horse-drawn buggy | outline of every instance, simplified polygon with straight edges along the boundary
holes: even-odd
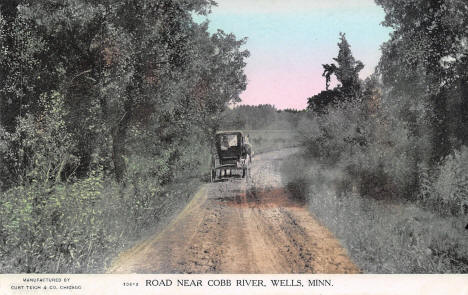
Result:
[[[248,136],[244,136],[243,132],[239,131],[218,131],[215,135],[214,145],[212,149],[211,174],[211,181],[223,179],[230,177],[237,176],[244,178],[248,177],[250,171],[250,167],[252,152],[251,146],[248,140]]]

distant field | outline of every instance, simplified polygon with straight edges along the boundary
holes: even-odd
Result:
[[[243,130],[244,134],[249,136],[250,142],[252,146],[254,153],[261,153],[280,149],[290,147],[294,147],[298,145],[298,142],[296,138],[296,133],[292,130]]]

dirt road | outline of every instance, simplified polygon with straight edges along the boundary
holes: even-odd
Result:
[[[309,213],[302,202],[294,199],[285,189],[279,171],[279,166],[283,158],[296,150],[291,149],[267,153],[256,156],[253,161],[250,180],[238,179],[204,185],[182,212],[161,232],[120,255],[107,272],[114,273],[355,273],[360,272],[347,256],[346,252],[328,230],[320,225]]]

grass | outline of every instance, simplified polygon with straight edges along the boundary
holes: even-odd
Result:
[[[284,176],[297,191],[301,192],[308,201],[309,208],[313,215],[324,225],[333,232],[347,250],[354,262],[366,273],[468,273],[468,245],[467,232],[464,227],[466,223],[464,216],[442,216],[436,213],[420,208],[416,203],[397,201],[382,200],[361,196],[354,185],[348,181],[347,176],[339,169],[334,169],[307,161],[296,154],[289,161],[285,161],[282,170]]]
[[[173,215],[185,205],[200,183],[198,179],[162,186],[157,185],[155,180],[147,180],[129,184],[124,187],[96,175],[70,184],[62,184],[51,187],[37,184],[26,187],[17,187],[0,194],[0,273],[98,273],[104,271],[119,252],[131,246],[139,239],[165,225]]]

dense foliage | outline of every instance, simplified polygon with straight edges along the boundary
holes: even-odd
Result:
[[[430,157],[433,162],[437,162],[442,158],[448,156],[454,149],[458,149],[463,145],[467,145],[468,135],[467,123],[468,117],[468,30],[468,7],[464,0],[410,1],[405,0],[393,1],[384,1],[378,0],[377,3],[383,7],[386,13],[384,24],[394,30],[389,41],[383,44],[382,51],[383,55],[379,65],[379,71],[381,75],[383,87],[388,91],[383,99],[397,101],[393,114],[410,125],[411,132],[416,136],[423,133],[429,135],[430,154],[425,156]]]
[[[239,101],[239,94],[246,88],[245,61],[249,54],[243,47],[245,40],[219,30],[215,33],[208,32],[208,23],[194,22],[193,15],[207,14],[214,2],[210,0],[145,0],[141,1],[35,0],[17,0],[0,3],[0,190],[0,260],[8,262],[0,265],[0,270],[38,272],[88,271],[99,264],[93,259],[106,249],[112,249],[116,241],[123,242],[121,227],[127,223],[130,227],[140,224],[141,219],[153,220],[165,210],[163,199],[165,188],[183,179],[198,177],[203,173],[212,134],[218,128],[220,115],[229,104]],[[121,217],[121,221],[112,221],[110,208]],[[80,249],[88,241],[90,249]]]
[[[327,87],[331,75],[335,75],[340,84],[334,90],[327,90],[309,99],[309,105],[311,122],[305,122],[300,129],[310,153],[328,163],[340,165],[352,177],[357,181],[361,192],[368,195],[429,202],[439,210],[461,215],[467,210],[468,172],[465,168],[453,166],[455,162],[461,161],[466,157],[468,112],[467,105],[468,98],[467,87],[468,80],[467,61],[468,57],[467,8],[461,1],[376,1],[386,12],[385,25],[393,28],[390,40],[383,44],[381,59],[375,74],[363,81],[358,80],[357,74],[364,65],[355,61],[343,33],[340,37],[338,57],[334,59],[338,64],[324,65]],[[452,168],[458,172],[450,177],[446,175]],[[440,192],[443,186],[446,193]]]
[[[44,99],[41,103],[41,97],[62,97],[64,128],[73,143],[68,152],[76,158],[75,164],[68,162],[62,176],[68,176],[74,172],[79,176],[84,176],[97,165],[103,165],[122,182],[126,170],[125,159],[128,155],[127,145],[132,127],[142,130],[156,130],[151,144],[163,150],[169,149],[174,134],[189,135],[200,126],[212,128],[216,117],[224,108],[227,103],[238,101],[238,95],[245,87],[246,81],[243,69],[248,52],[241,49],[244,41],[221,31],[211,35],[207,30],[207,23],[198,24],[192,20],[192,13],[206,13],[212,3],[208,1],[121,1],[117,4],[109,1],[17,1],[15,6],[2,5],[1,16],[2,72],[0,100],[1,106],[1,122],[4,133],[12,134],[20,132],[17,127],[21,120],[29,116],[36,116],[32,126],[40,130],[39,121],[45,116],[47,105],[52,99]],[[7,168],[2,175],[3,185],[22,184],[18,176],[26,171],[10,171],[19,162],[29,162],[31,150],[13,163],[3,163]],[[12,144],[7,140],[3,145]]]
[[[387,13],[383,24],[393,29],[389,40],[381,46],[382,56],[374,74],[362,81],[356,77],[363,64],[355,61],[343,34],[340,37],[338,57],[334,59],[338,64],[323,64],[327,90],[308,99],[309,119],[299,121],[298,130],[307,151],[287,169],[293,182],[303,185],[302,191],[308,192],[312,211],[343,240],[345,244],[368,272],[463,272],[467,271],[466,216],[468,209],[468,169],[466,164],[468,152],[468,7],[465,0],[438,0],[434,1],[414,0],[375,0]],[[334,74],[339,84],[333,89],[328,89],[330,80]],[[381,249],[374,255],[369,255],[374,249]],[[389,243],[381,244],[382,239]]]

